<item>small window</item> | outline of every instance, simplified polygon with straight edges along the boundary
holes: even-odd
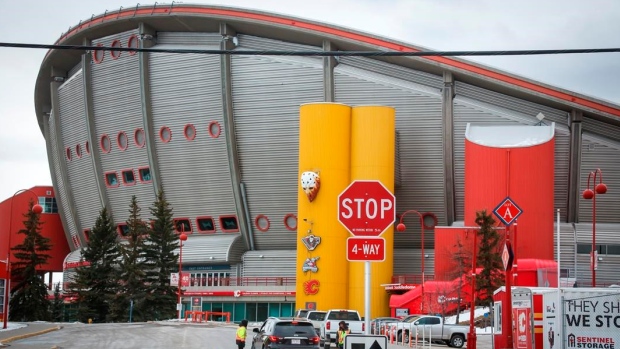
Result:
[[[187,124],[184,128],[184,134],[186,139],[192,141],[190,140],[194,140],[196,136],[196,130],[194,125],[192,124]]]
[[[94,63],[98,64],[102,62],[105,56],[105,51],[103,50],[93,50],[92,52],[92,56]],[[99,47],[103,47],[103,43],[99,43],[95,46]]]
[[[150,170],[150,168],[148,167],[142,167],[144,168],[139,168],[139,173],[140,181],[146,183],[148,183],[152,181]]]
[[[284,218],[284,224],[286,229],[290,231],[296,231],[297,229],[297,217],[295,214],[289,213],[290,214],[286,214]]]
[[[590,254],[592,250],[592,244],[577,244],[577,253],[580,254]],[[598,253],[599,255],[608,253],[607,252],[607,245],[603,245],[597,244]]]
[[[77,158],[81,158],[82,157],[82,153],[81,146],[80,144],[77,144],[75,149]]]
[[[90,234],[91,230],[89,229],[84,229],[83,232],[85,238],[87,242],[90,240]]]
[[[610,255],[620,255],[620,245],[614,244],[610,244],[608,245],[607,246],[607,254]]]
[[[86,141],[85,144],[86,153],[89,154],[90,154],[90,146],[89,141]]]
[[[114,50],[110,51],[112,59],[116,60],[117,59],[120,57],[122,51]],[[122,46],[120,40],[117,39],[113,41],[110,46],[114,48]]]
[[[129,228],[126,223],[122,223],[117,225],[117,230],[118,234],[122,237],[127,237],[129,234]]]
[[[160,135],[160,139],[165,143],[166,143],[170,142],[171,138],[171,131],[169,127],[165,126],[161,127],[159,135]]]
[[[262,215],[258,215],[255,219],[255,225],[258,230],[262,232],[266,232],[269,230],[270,226],[270,221],[268,217],[264,215],[260,214]]]
[[[119,149],[123,151],[127,149],[128,145],[128,139],[126,133],[121,131],[121,132],[118,133],[117,140],[117,144],[119,148]]]
[[[71,148],[67,147],[66,150],[66,154],[67,160],[71,161],[72,159],[72,155]]]
[[[220,223],[222,231],[227,232],[235,232],[239,231],[239,229],[236,216],[223,216],[221,217],[220,218]]]
[[[105,134],[101,136],[100,142],[100,146],[103,152],[105,153],[109,153],[111,149],[111,144],[109,136],[106,134]]]
[[[137,128],[134,132],[134,143],[135,143],[137,147],[141,148],[144,147],[145,143],[145,134],[144,129],[140,128]]]
[[[214,221],[212,217],[198,217],[196,220],[198,231],[203,232],[215,232],[215,226]]]
[[[216,121],[211,121],[208,126],[209,135],[213,138],[217,138],[220,136],[221,130],[220,124]]]
[[[123,170],[122,173],[123,181],[124,185],[134,185],[135,183],[135,177],[134,173],[132,169],[128,169],[130,170]]]
[[[119,184],[116,172],[106,172],[105,175],[106,186],[109,187],[117,187],[120,185]]]
[[[191,225],[189,219],[185,218],[177,218],[179,219],[174,219],[174,225],[177,232],[178,233],[183,233],[190,234],[192,231]]]
[[[127,47],[130,48],[138,48],[138,39],[137,35],[134,34],[130,36],[127,41]],[[138,52],[136,51],[129,51],[129,55],[132,56],[136,54]]]

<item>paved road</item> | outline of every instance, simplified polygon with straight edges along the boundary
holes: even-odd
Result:
[[[170,322],[158,323],[108,324],[64,324],[62,329],[9,343],[11,349],[49,349],[55,347],[61,349],[93,349],[106,348],[130,349],[138,348],[161,349],[177,348],[216,349],[226,349],[235,348],[234,339],[236,325],[206,324],[190,324]],[[479,335],[477,349],[491,349],[491,340],[489,335]],[[389,344],[387,349],[402,349],[406,347]],[[442,345],[432,345],[433,348],[449,348]],[[249,336],[253,326],[249,327]]]

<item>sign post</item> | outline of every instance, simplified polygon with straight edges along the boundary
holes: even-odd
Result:
[[[390,225],[394,224],[396,218],[395,203],[395,197],[380,181],[364,180],[359,180],[351,183],[338,197],[338,218],[341,223],[354,237],[347,240],[347,260],[352,261],[365,261],[365,296],[364,300],[365,308],[364,314],[365,324],[365,334],[368,335],[370,330],[370,318],[371,274],[370,261],[385,261],[385,240],[379,237]],[[382,349],[373,347],[372,349]]]

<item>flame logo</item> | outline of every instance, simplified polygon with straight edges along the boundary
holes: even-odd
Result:
[[[320,283],[317,279],[314,279],[306,281],[303,284],[304,293],[307,295],[313,295],[317,294],[319,290]]]

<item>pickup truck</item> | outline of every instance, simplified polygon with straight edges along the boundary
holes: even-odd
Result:
[[[320,331],[320,341],[325,349],[329,349],[331,347],[331,343],[336,343],[338,330],[340,321],[345,321],[348,325],[351,334],[364,334],[365,329],[365,325],[358,312],[354,310],[332,309],[334,310],[329,310],[325,316],[325,321],[321,324]]]
[[[414,335],[416,330],[420,339],[429,340],[433,342],[442,342],[446,344],[450,347],[461,348],[465,344],[467,335],[469,331],[469,326],[453,325],[444,324],[442,318],[438,316],[423,315],[419,316],[411,316],[405,319],[402,322],[392,323],[388,325],[395,324],[396,336],[397,342],[403,342],[403,334],[405,342],[408,342],[409,334],[410,330]]]
[[[320,335],[320,328],[325,319],[327,313],[324,311],[319,311],[311,310],[306,313],[305,318],[310,321],[313,325],[317,333],[317,335]]]

